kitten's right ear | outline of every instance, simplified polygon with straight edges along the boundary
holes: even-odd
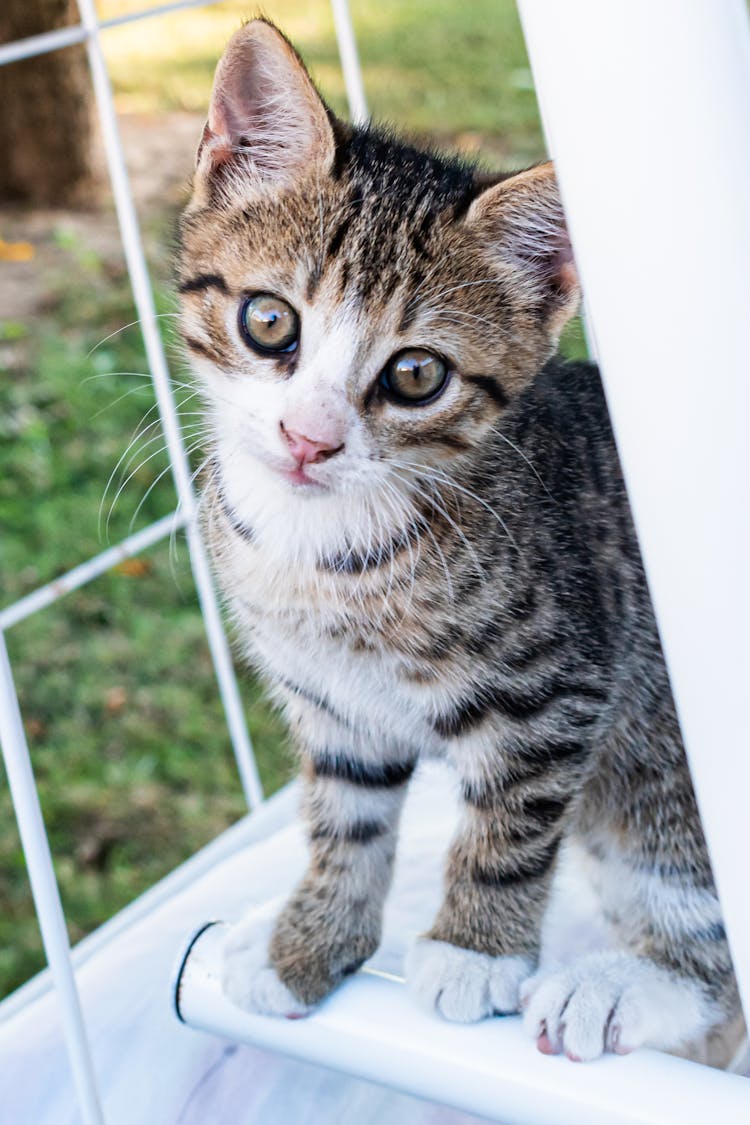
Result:
[[[493,259],[511,271],[513,290],[543,317],[553,337],[558,335],[567,321],[576,312],[580,299],[580,288],[558,186],[552,164],[548,162],[505,178],[484,190],[471,205],[465,221],[474,225]]]
[[[246,24],[232,36],[216,69],[207,123],[197,157],[197,179],[218,177],[235,168],[249,184],[279,188],[291,186],[313,167],[327,172],[334,160],[335,142],[327,110],[294,48],[273,25],[261,18]],[[232,175],[228,182],[238,183]]]

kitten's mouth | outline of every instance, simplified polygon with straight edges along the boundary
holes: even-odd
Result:
[[[292,484],[296,489],[308,491],[312,489],[327,490],[328,486],[317,480],[307,475],[304,468],[298,466],[292,469],[284,468],[278,470],[281,476]]]

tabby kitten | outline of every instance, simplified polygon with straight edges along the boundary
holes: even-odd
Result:
[[[583,1059],[639,1047],[685,1048],[739,1017],[738,994],[639,553],[596,368],[550,358],[580,295],[552,166],[487,179],[465,164],[407,146],[381,130],[352,128],[335,118],[321,101],[294,49],[271,24],[257,19],[236,32],[219,64],[190,203],[183,217],[180,265],[184,339],[207,400],[215,459],[205,493],[209,542],[243,645],[285,710],[301,755],[311,859],[307,873],[277,918],[255,914],[231,930],[224,952],[223,989],[243,1009],[285,1016],[304,1014],[376,950],[392,870],[399,816],[410,777],[422,753],[447,756],[459,774],[464,802],[462,825],[449,851],[443,906],[408,958],[407,972],[416,999],[449,1020],[468,1021],[525,1008],[525,1024],[541,1050]],[[584,847],[620,951],[584,957],[565,971],[538,973],[539,937],[559,849],[566,838]]]

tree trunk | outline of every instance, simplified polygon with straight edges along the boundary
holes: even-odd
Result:
[[[97,185],[93,144],[92,94],[85,49],[81,44],[0,67],[0,202],[39,206],[87,206],[94,201]],[[0,44],[79,22],[77,4],[72,0],[0,0]]]

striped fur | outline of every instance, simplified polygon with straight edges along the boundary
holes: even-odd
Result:
[[[205,395],[213,459],[204,484],[205,529],[241,644],[285,710],[301,756],[310,849],[310,868],[272,928],[269,950],[266,922],[239,931],[228,948],[224,987],[241,1003],[266,1011],[314,1004],[377,948],[403,798],[419,754],[444,755],[455,765],[464,798],[463,823],[448,855],[444,903],[411,963],[418,995],[450,1018],[467,1019],[517,1007],[520,982],[536,967],[542,925],[561,841],[581,839],[623,958],[586,966],[561,982],[532,977],[529,1021],[543,1048],[592,1055],[591,1037],[577,1036],[573,1012],[603,1011],[593,1053],[651,1041],[675,1050],[730,1023],[740,1011],[731,964],[637,544],[597,371],[551,359],[558,333],[576,305],[575,279],[553,174],[547,165],[512,178],[482,178],[469,166],[406,146],[378,129],[351,129],[327,113],[290,46],[262,20],[238,32],[220,69],[192,201],[183,218],[179,277],[186,344]],[[278,294],[297,311],[302,328],[297,348],[275,359],[253,353],[237,329],[239,304],[254,291]],[[391,355],[418,346],[444,357],[450,372],[442,394],[423,407],[396,405],[383,390],[382,372]],[[309,484],[289,483],[285,430],[325,439],[336,453],[308,466]],[[296,148],[285,156],[267,115],[287,112]],[[619,1013],[617,998],[624,973],[643,984]],[[670,1019],[646,1018],[651,989]],[[567,1034],[558,1004],[567,984],[572,989]],[[246,976],[262,967],[256,1001]],[[263,101],[263,82],[276,75],[273,99]]]

